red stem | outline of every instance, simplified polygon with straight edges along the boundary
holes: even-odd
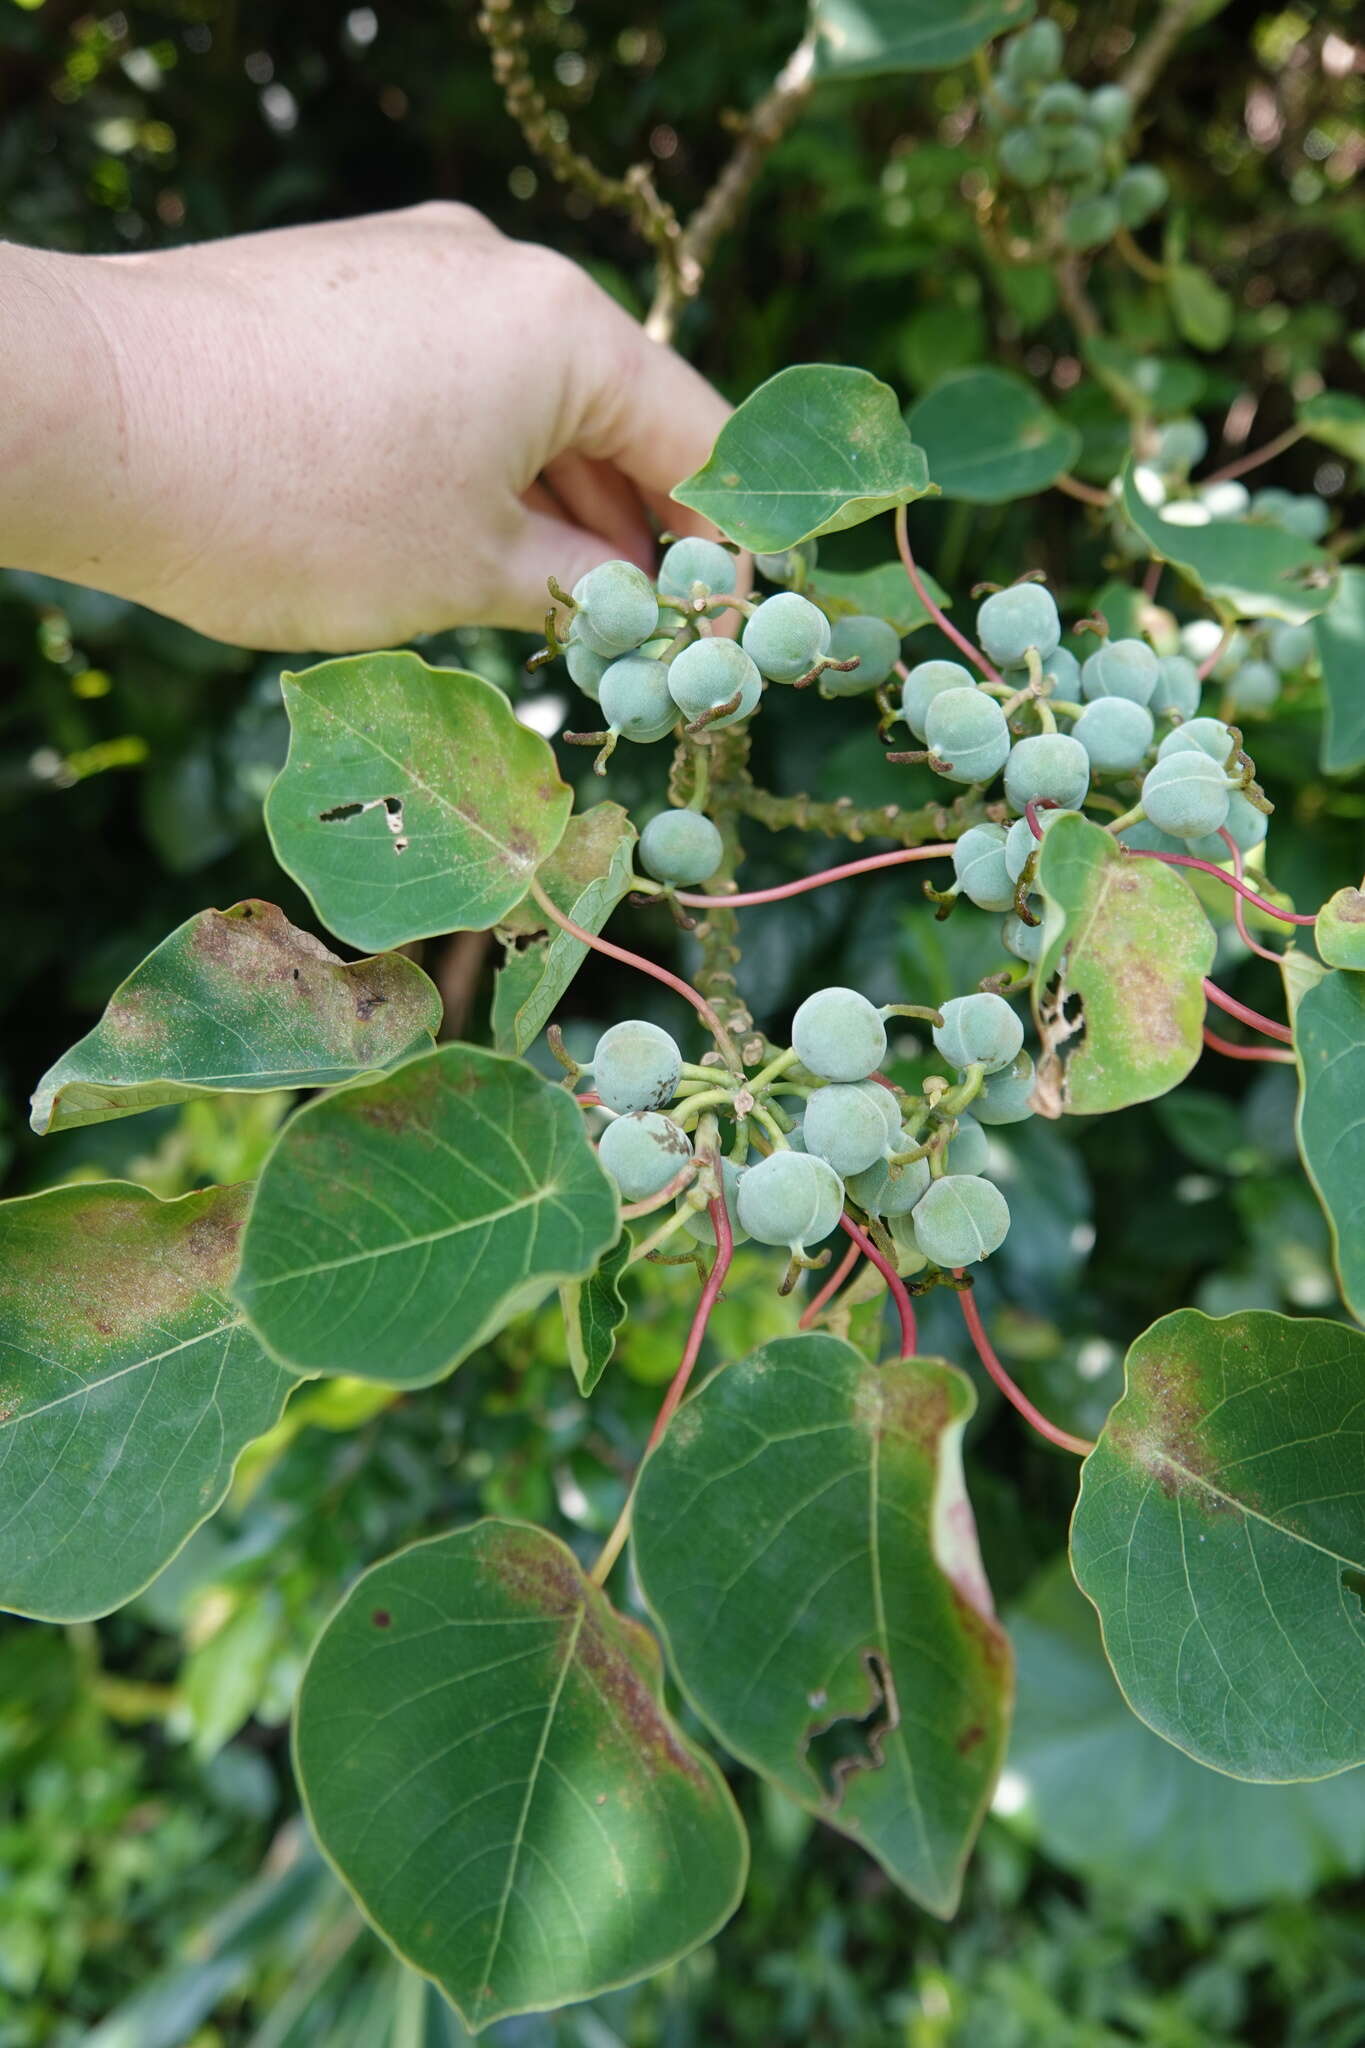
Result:
[[[848,1277],[857,1261],[862,1256],[860,1248],[856,1242],[851,1242],[846,1254],[800,1316],[798,1328],[809,1329],[823,1308]]]
[[[1293,1034],[1289,1029],[1266,1017],[1229,995],[1206,977],[1203,982],[1204,991],[1207,999],[1226,1013],[1267,1036],[1292,1046]]]
[[[1222,636],[1211,652],[1197,668],[1197,676],[1201,683],[1207,680],[1233,638],[1236,629],[1235,624],[1231,623],[1224,627]]]
[[[1279,967],[1282,963],[1282,954],[1260,943],[1251,932],[1247,924],[1241,895],[1234,894],[1234,922],[1239,935],[1249,950]],[[1223,826],[1218,831],[1228,850],[1237,880],[1241,882],[1245,876],[1242,852],[1231,832]]]
[[[1059,807],[1054,799],[1042,798],[1027,801],[1025,808],[1025,817],[1032,835],[1036,840],[1041,841],[1044,836],[1043,828],[1038,821],[1037,813],[1039,809],[1053,809]]]
[[[725,1202],[718,1196],[707,1205],[716,1238],[716,1255],[698,1303],[679,1367],[659,1409],[646,1448],[646,1457],[657,1445],[683,1396],[700,1352],[711,1314],[718,1298],[733,1256],[733,1239]]]
[[[1158,558],[1151,562],[1144,577],[1142,588],[1144,597],[1150,602],[1154,601],[1166,563]]]
[[[1285,912],[1252,890],[1242,880],[1229,875],[1216,865],[1190,855],[1174,854],[1163,850],[1127,847],[1125,853],[1127,858],[1154,858],[1169,865],[1184,866],[1208,873],[1267,914],[1286,924],[1310,927],[1316,923],[1316,915]]]
[[[1216,1034],[1206,1025],[1203,1030],[1203,1041],[1207,1047],[1227,1057],[1239,1060],[1289,1064],[1295,1064],[1295,1058],[1292,1052],[1261,1046],[1238,1046]]]
[[[679,890],[674,892],[675,900],[688,907],[729,909],[773,902],[811,891],[845,878],[887,867],[926,859],[952,856],[954,849],[952,843],[937,843],[915,848],[903,848],[849,862],[772,888],[728,895],[706,895]]]
[[[1085,1457],[1096,1448],[1094,1443],[1069,1433],[1050,1422],[1023,1393],[1013,1380],[991,1346],[982,1322],[973,1291],[967,1288],[957,1295],[964,1320],[982,1365],[1005,1397],[1034,1429],[1051,1443]],[[963,1278],[962,1269],[957,1269],[956,1278]]]
[[[870,1260],[885,1280],[896,1306],[901,1329],[901,1357],[914,1357],[917,1347],[917,1325],[913,1304],[904,1283],[867,1234],[847,1216],[840,1217],[840,1225],[860,1252]]]
[[[956,628],[930,596],[917,568],[909,544],[906,506],[902,505],[897,509],[895,517],[895,535],[901,560],[913,589],[929,616],[940,629],[972,662],[990,681],[1000,684],[1002,677],[980,650]]]

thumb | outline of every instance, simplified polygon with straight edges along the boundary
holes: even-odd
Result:
[[[603,562],[621,558],[622,551],[596,533],[546,511],[526,509],[503,555],[501,570],[502,597],[491,625],[539,632],[552,602],[548,585],[550,578],[569,591],[583,575]]]

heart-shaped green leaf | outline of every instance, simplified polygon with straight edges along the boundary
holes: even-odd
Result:
[[[1181,1081],[1200,1058],[1205,1004],[1202,983],[1212,964],[1217,939],[1207,917],[1179,874],[1154,860],[1128,856],[1109,833],[1077,813],[1067,814],[1048,830],[1038,855],[1038,887],[1044,899],[1044,943],[1034,979],[1034,1012],[1042,1044],[1034,1103],[1045,1114],[1106,1112],[1160,1096]]]
[[[931,478],[946,497],[977,503],[997,504],[1038,493],[1076,463],[1082,448],[1081,434],[1058,417],[1026,379],[994,368],[966,369],[942,380],[916,404],[907,418],[910,431],[925,453]]]
[[[551,922],[529,896],[498,923],[498,934],[506,948],[504,963],[495,978],[492,1017],[495,1044],[499,1051],[523,1054],[542,1031],[588,954],[588,946]],[[537,879],[553,903],[573,921],[595,935],[630,888],[637,835],[626,811],[616,803],[601,803],[569,820],[563,838],[539,872]]]
[[[670,1663],[690,1700],[726,1748],[874,1855],[899,1885],[935,1913],[949,1915],[1002,1756],[1011,1690],[1009,1648],[992,1615],[961,1475],[959,1441],[975,1400],[964,1377],[935,1360],[892,1361],[877,1368],[838,1338],[809,1335],[778,1339],[714,1377],[679,1412],[642,1472],[634,1512],[634,1558],[646,1600],[663,1632]],[[853,1741],[838,1758],[821,1758],[819,1743],[837,1723]]]
[[[1365,400],[1354,394],[1323,391],[1301,402],[1296,410],[1299,423],[1310,437],[1342,454],[1358,464],[1365,464]]]
[[[1301,994],[1294,1010],[1294,1048],[1301,1076],[1296,1130],[1304,1165],[1328,1220],[1343,1298],[1357,1319],[1365,1320],[1365,972],[1332,971]]]
[[[628,1312],[618,1284],[630,1257],[631,1241],[624,1232],[618,1243],[605,1254],[595,1272],[581,1282],[568,1283],[560,1290],[569,1359],[580,1393],[586,1396],[594,1390],[614,1352],[616,1335]]]
[[[1342,775],[1353,773],[1365,763],[1365,693],[1360,680],[1365,671],[1365,569],[1348,565],[1342,569],[1330,605],[1312,622],[1326,696],[1326,709],[1320,747],[1320,764],[1326,773]]]
[[[1157,1732],[1202,1762],[1236,1777],[1268,1782],[1328,1776],[1365,1761],[1365,1612],[1360,1591],[1365,1559],[1365,1336],[1340,1324],[1253,1311],[1218,1319],[1186,1309],[1162,1318],[1137,1340],[1127,1357],[1126,1388],[1085,1465],[1070,1541],[1077,1582],[1098,1609],[1107,1653],[1130,1705]]]
[[[252,898],[223,911],[204,910],[171,933],[116,990],[99,1023],[45,1074],[33,1096],[31,1124],[39,1134],[120,1117],[159,1105],[223,1092],[325,1087],[383,1067],[432,1044],[443,1013],[439,993],[413,961],[393,953],[345,964],[311,935],[293,926],[276,906]]]
[[[379,949],[450,931],[491,927],[520,900],[537,868],[560,841],[572,802],[546,741],[516,720],[505,695],[477,675],[430,668],[413,653],[368,653],[331,661],[282,680],[292,730],[288,757],[266,800],[266,824],[279,863],[305,890],[326,927],[354,946]]]
[[[672,491],[672,498],[711,519],[731,539],[758,552],[777,553],[813,536],[845,529],[922,496],[930,487],[925,455],[912,441],[893,390],[865,370],[845,366],[797,365],[779,372],[744,401],[723,427],[706,465]]]
[[[864,77],[945,69],[960,63],[993,37],[1023,25],[1034,12],[1034,0],[814,0],[812,16],[817,33],[817,71],[823,77]]]
[[[278,1420],[291,1381],[262,1351],[228,1296],[250,1189],[212,1188],[167,1203],[128,1183],[68,1186],[0,1205],[0,1608],[53,1620],[77,1620],[110,1612],[144,1588],[223,1499],[240,1451]]]
[[[1130,464],[1123,479],[1123,505],[1129,519],[1157,555],[1189,573],[1213,602],[1237,617],[1271,617],[1299,624],[1323,611],[1331,595],[1332,558],[1317,547],[1279,527],[1260,521],[1210,518],[1206,506],[1194,498],[1162,506],[1146,504]]]
[[[323,1848],[374,1924],[413,1967],[435,1979],[474,2030],[508,2014],[557,2008],[657,1971],[706,1940],[732,1914],[743,1890],[748,1855],[741,1822],[716,1764],[683,1737],[663,1706],[659,1650],[645,1628],[615,1612],[561,1543],[538,1528],[491,1520],[411,1547],[364,1574],[322,1633],[302,1683],[295,1729],[296,1766],[312,1826]]]
[[[582,1112],[571,1096],[519,1062],[456,1043],[414,1059],[377,1083],[355,1085],[304,1107],[285,1127],[263,1170],[244,1240],[236,1291],[250,1322],[272,1353],[295,1373],[342,1374],[412,1387],[438,1379],[518,1312],[534,1305],[562,1281],[586,1276],[620,1233],[617,1197],[584,1133]]]

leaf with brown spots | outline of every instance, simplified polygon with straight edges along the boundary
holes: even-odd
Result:
[[[495,1045],[499,1051],[523,1054],[541,1032],[589,952],[586,944],[553,925],[529,896],[500,921],[498,933],[506,948],[504,963],[495,977],[492,1017]],[[536,879],[556,906],[582,928],[597,934],[631,885],[636,832],[624,808],[608,801],[570,818],[562,840],[540,870]]]
[[[306,892],[327,928],[358,948],[389,948],[426,936],[491,927],[524,896],[532,876],[564,832],[572,800],[545,739],[517,721],[505,694],[476,674],[430,668],[412,652],[385,652],[332,660],[282,680],[292,733],[288,756],[266,799],[265,821],[278,861]]]
[[[1131,1707],[1151,1728],[1199,1761],[1239,1778],[1274,1782],[1325,1777],[1365,1762],[1365,1609],[1352,1589],[1365,1562],[1365,1335],[1339,1323],[1251,1311],[1219,1319],[1185,1309],[1157,1321],[1130,1349],[1125,1388],[1085,1466],[1070,1539],[1076,1580],[1099,1612],[1107,1654]]]
[[[1318,911],[1313,933],[1314,941],[1323,961],[1329,966],[1357,971],[1365,969],[1365,890],[1352,887],[1339,890]]]
[[[1035,1105],[1045,1115],[1109,1112],[1162,1095],[1182,1081],[1200,1057],[1205,1003],[1202,981],[1211,966],[1217,940],[1208,919],[1179,874],[1156,861],[1129,858],[1104,829],[1073,812],[1049,829],[1038,856],[1038,885],[1045,903],[1043,948],[1034,977],[1034,1015],[1042,1042]]]
[[[1330,1226],[1335,1263],[1345,1303],[1358,1320],[1365,1320],[1365,974],[1340,970],[1328,973],[1301,994],[1293,1011],[1294,1048],[1301,1078],[1296,1132],[1303,1163]]]
[[[1011,1700],[1011,1653],[991,1609],[961,1475],[960,1439],[975,1402],[968,1381],[951,1367],[928,1359],[871,1364],[841,1339],[815,1334],[778,1339],[713,1378],[681,1408],[641,1475],[634,1513],[634,1558],[643,1591],[682,1689],[724,1746],[790,1796],[865,1848],[905,1891],[936,1914],[949,1915],[1002,1760]],[[856,1750],[822,1772],[827,1732],[861,1723]]]
[[[228,1295],[250,1189],[212,1188],[167,1203],[128,1183],[69,1186],[0,1205],[0,1608],[53,1620],[79,1620],[110,1612],[144,1588],[221,1502],[242,1448],[277,1422],[291,1381],[263,1352]]]
[[[411,1547],[366,1573],[325,1628],[306,1671],[297,1708],[295,1754],[303,1796],[318,1842],[375,1926],[412,1967],[436,1981],[473,2030],[507,2015],[556,2008],[656,1972],[708,1939],[737,1907],[747,1871],[747,1843],[731,1794],[713,1761],[684,1737],[663,1706],[659,1649],[644,1627],[616,1613],[561,1543],[538,1528],[491,1520]]]
[[[413,961],[392,952],[347,964],[267,902],[252,898],[222,911],[203,911],[172,932],[116,990],[98,1024],[45,1074],[33,1096],[31,1122],[40,1134],[126,1116],[155,1106],[217,1094],[325,1087],[376,1071],[433,1044],[441,1016],[440,994]]]

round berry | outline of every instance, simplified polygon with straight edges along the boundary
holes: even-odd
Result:
[[[1251,500],[1246,486],[1236,479],[1223,479],[1200,484],[1196,494],[1213,520],[1239,520],[1247,513]]]
[[[1183,626],[1180,631],[1181,651],[1196,664],[1202,666],[1220,646],[1223,640],[1223,630],[1216,620],[1196,619]],[[1247,655],[1247,644],[1244,634],[1239,630],[1232,634],[1211,671],[1215,680],[1226,680]]]
[[[1314,494],[1292,496],[1290,505],[1284,510],[1281,523],[1297,536],[1312,542],[1322,540],[1331,525],[1331,508],[1323,499]]]
[[[899,1141],[900,1117],[897,1102],[890,1090],[873,1081],[849,1084],[834,1084],[818,1090],[808,1099],[801,1129],[806,1150],[826,1161],[841,1177],[863,1171],[893,1150]]]
[[[1270,659],[1281,674],[1293,674],[1307,668],[1314,659],[1316,651],[1315,638],[1311,626],[1276,623],[1270,630],[1268,645]]]
[[[669,1033],[648,1020],[631,1019],[612,1026],[598,1039],[590,1066],[586,1070],[603,1105],[621,1115],[660,1108],[673,1099],[681,1074],[682,1054]]]
[[[734,591],[737,579],[737,565],[734,557],[718,543],[702,538],[684,538],[670,545],[661,559],[657,580],[660,595],[686,600],[698,595],[729,594]]]
[[[1149,704],[1155,690],[1159,669],[1158,657],[1145,642],[1131,638],[1108,641],[1087,658],[1081,669],[1081,693],[1087,701],[1108,697],[1122,697],[1144,705]]]
[[[975,1117],[964,1112],[957,1117],[955,1130],[947,1148],[945,1163],[951,1173],[966,1175],[979,1175],[985,1171],[989,1155],[989,1143],[984,1130]]]
[[[1080,693],[1080,665],[1075,655],[1069,649],[1059,646],[1043,662],[1044,674],[1051,679],[1057,696],[1065,700],[1075,701]]]
[[[1156,684],[1147,706],[1155,714],[1174,712],[1187,721],[1197,715],[1202,687],[1195,663],[1183,654],[1171,654],[1159,657]]]
[[[1106,139],[1117,140],[1124,135],[1132,119],[1133,103],[1130,94],[1120,85],[1109,83],[1100,86],[1089,93],[1086,109],[1086,118]]]
[[[1112,240],[1122,223],[1118,208],[1114,200],[1105,195],[1080,196],[1071,201],[1063,218],[1062,231],[1068,246],[1077,250],[1096,248]]]
[[[1061,627],[1056,605],[1048,590],[1033,582],[1013,585],[988,596],[979,608],[975,622],[981,645],[992,660],[1005,667],[1023,665],[1031,648],[1036,651],[1045,665],[1060,643]]]
[[[1028,803],[1049,799],[1062,809],[1078,809],[1089,790],[1090,761],[1086,748],[1073,736],[1055,732],[1028,736],[1014,744],[1005,763],[1004,778],[1006,798],[1013,809],[1022,812]]]
[[[1041,920],[1031,926],[1015,913],[1011,913],[1002,920],[1001,941],[1006,951],[1027,965],[1035,965],[1041,956],[1044,942],[1044,932]],[[1034,905],[1034,916],[1039,914]]]
[[[598,654],[583,641],[573,639],[566,649],[566,665],[571,679],[584,694],[594,701],[599,699],[601,679],[611,663],[609,658]]]
[[[1229,782],[1223,769],[1205,753],[1196,749],[1173,753],[1159,759],[1148,772],[1142,784],[1141,801],[1148,819],[1159,829],[1186,841],[1217,831],[1226,821],[1229,808]]]
[[[1131,699],[1113,695],[1088,703],[1073,729],[1073,737],[1087,752],[1092,769],[1103,774],[1131,773],[1141,762],[1154,740],[1154,719],[1146,707]]]
[[[1005,856],[1006,868],[1012,884],[1017,885],[1030,858],[1036,854],[1041,845],[1041,839],[1032,830],[1026,817],[1021,817],[1010,826],[1006,838]],[[1044,836],[1057,821],[1068,813],[1061,809],[1048,809],[1034,812]]]
[[[1227,689],[1230,702],[1237,711],[1263,712],[1269,710],[1279,698],[1281,687],[1280,672],[1269,661],[1251,660],[1242,664],[1230,680]]]
[[[746,1231],[761,1243],[800,1249],[825,1237],[834,1226],[843,1204],[844,1188],[835,1171],[821,1158],[785,1149],[776,1151],[741,1174],[738,1191],[738,1213]]]
[[[693,887],[708,880],[720,865],[724,850],[721,834],[713,822],[703,814],[685,807],[666,810],[647,822],[639,838],[640,861],[649,875],[672,886]]]
[[[1005,853],[1007,834],[1002,826],[991,823],[970,827],[955,843],[952,856],[954,871],[959,890],[978,907],[991,912],[1008,909],[1013,901],[1013,884],[1006,866]]]
[[[622,1196],[629,1202],[644,1201],[661,1192],[679,1173],[692,1157],[692,1144],[687,1134],[670,1118],[655,1110],[619,1116],[604,1132],[598,1144],[599,1161],[615,1181]]]
[[[1009,1230],[1010,1218],[1005,1198],[993,1184],[977,1175],[949,1174],[933,1182],[913,1211],[916,1240],[929,1261],[947,1270],[964,1267],[987,1257],[1002,1244]]]
[[[878,1010],[861,993],[839,985],[815,992],[798,1007],[792,1022],[792,1045],[802,1065],[813,1074],[830,1081],[849,1082],[867,1079],[881,1064],[887,1049],[885,1024]]]
[[[790,584],[804,572],[814,570],[818,559],[818,544],[813,538],[790,549],[776,553],[757,554],[754,558],[756,567],[762,576],[773,583]]]
[[[1207,434],[1200,420],[1191,416],[1178,418],[1164,423],[1159,430],[1154,462],[1165,475],[1184,475],[1205,456],[1208,444]]]
[[[1232,837],[1239,850],[1245,855],[1266,839],[1269,821],[1267,814],[1249,801],[1243,792],[1235,790],[1230,793],[1228,814],[1223,827]],[[1220,836],[1215,833],[1187,843],[1183,848],[1200,858],[1222,863],[1230,860],[1231,856]]]
[[[737,708],[710,722],[715,730],[750,716],[760,701],[762,687],[761,676],[748,654],[732,640],[707,636],[682,649],[667,668],[668,687],[675,704],[690,722],[739,697]]]
[[[960,664],[946,660],[936,659],[920,663],[911,668],[902,689],[901,712],[911,732],[922,741],[926,736],[926,722],[929,709],[936,697],[950,690],[975,688],[977,679]]]
[[[1007,1067],[985,1077],[982,1087],[973,1101],[973,1113],[980,1124],[990,1126],[1005,1125],[1025,1120],[1034,1113],[1031,1100],[1035,1079],[1034,1065],[1030,1054],[1022,1050]]]
[[[623,654],[636,647],[656,630],[659,610],[654,586],[642,570],[629,562],[617,560],[601,564],[581,578],[572,593],[579,608],[575,622],[590,645],[603,654]]]
[[[881,1160],[848,1179],[847,1191],[859,1205],[871,1214],[889,1217],[908,1214],[928,1187],[932,1175],[927,1159],[918,1159],[895,1168]],[[902,1149],[913,1149],[915,1141],[907,1130],[901,1133]]]
[[[1063,33],[1054,20],[1044,17],[1028,24],[1005,43],[1002,53],[1002,66],[1005,78],[1017,86],[1041,83],[1056,77],[1062,65],[1064,50]]]
[[[933,1043],[941,1056],[960,1072],[979,1064],[988,1074],[1007,1067],[1023,1047],[1023,1024],[1006,999],[994,993],[975,993],[947,1000],[939,1007],[943,1022],[933,1028]]]
[[[1061,181],[1089,179],[1102,169],[1104,161],[1104,141],[1092,126],[1055,124],[1047,131],[1049,152],[1054,175]]]
[[[662,662],[642,655],[634,655],[615,660],[605,669],[599,684],[598,701],[609,729],[630,740],[641,743],[657,740],[670,731],[676,722],[677,710],[670,692],[669,671]]]
[[[1033,118],[1043,122],[1063,121],[1070,122],[1083,118],[1087,110],[1087,97],[1082,89],[1069,80],[1060,80],[1044,88],[1034,103]]]
[[[1141,852],[1184,853],[1190,851],[1187,844],[1168,833],[1161,831],[1147,819],[1141,819],[1124,828],[1118,836],[1125,846]]]
[[[1267,486],[1259,489],[1249,498],[1248,510],[1254,518],[1282,523],[1286,513],[1294,501],[1294,494],[1279,487]]]
[[[765,599],[747,621],[742,636],[742,647],[762,675],[773,681],[791,683],[805,676],[830,646],[831,626],[823,611],[798,593],[787,591]]]
[[[1123,225],[1131,229],[1142,227],[1167,204],[1169,189],[1165,175],[1154,165],[1134,164],[1121,174],[1114,189],[1114,204]]]
[[[855,670],[844,672],[832,669],[823,672],[820,687],[824,696],[855,695],[878,687],[889,678],[900,656],[900,639],[894,628],[883,619],[868,615],[856,615],[838,620],[831,629],[827,652],[831,660],[841,662],[857,658],[859,665]]]
[[[738,1216],[738,1193],[743,1171],[735,1162],[727,1158],[722,1163],[721,1181],[726,1211],[734,1244],[738,1244],[747,1240],[749,1234]],[[708,1208],[685,1211],[683,1229],[697,1241],[707,1245],[715,1245],[716,1237]]]
[[[1174,754],[1189,751],[1201,751],[1221,767],[1226,767],[1236,745],[1231,729],[1222,721],[1209,715],[1188,720],[1176,727],[1162,739],[1158,749],[1158,759],[1164,759]]]
[[[998,702],[977,689],[947,690],[934,698],[929,707],[925,724],[925,738],[941,772],[952,781],[966,784],[989,782],[1003,766],[1010,751],[1010,733]]]
[[[1002,172],[1015,184],[1026,190],[1036,189],[1047,183],[1051,174],[1050,153],[1038,132],[1026,127],[1017,127],[1007,132],[1001,139],[998,150],[998,158]]]

